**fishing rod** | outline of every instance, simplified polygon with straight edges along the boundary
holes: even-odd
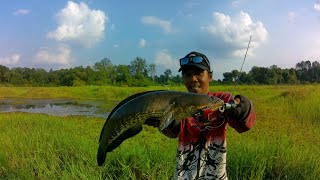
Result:
[[[239,74],[238,73],[237,77],[235,77],[234,83],[234,87],[233,91],[231,95],[233,96],[234,93],[238,84],[239,83],[237,83],[241,74],[245,60],[246,60],[247,54],[250,44],[252,36],[250,36],[250,37],[247,48],[245,54]],[[224,112],[224,110],[229,109],[234,109],[236,106],[237,105],[233,102],[229,102],[231,103],[226,103],[222,106],[219,109],[220,112]]]
[[[233,95],[236,89],[237,84],[238,85],[237,81],[238,81],[242,71],[245,60],[246,60],[247,54],[250,44],[252,36],[250,36],[250,37],[246,51],[242,64],[240,71],[236,78],[234,82],[234,88],[232,94]]]

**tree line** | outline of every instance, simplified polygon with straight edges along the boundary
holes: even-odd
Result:
[[[181,83],[181,77],[178,75],[173,77],[171,70],[167,69],[162,75],[158,76],[156,74],[156,64],[147,64],[145,59],[137,57],[129,63],[131,65],[114,65],[109,58],[105,58],[96,63],[92,66],[82,67],[84,66],[78,66],[73,68],[65,69],[52,70],[47,71],[41,68],[29,68],[25,67],[9,68],[0,64],[0,84],[3,86],[11,86],[9,85],[18,86],[74,86],[97,85],[131,86],[146,86],[164,84],[176,84]]]
[[[130,86],[170,85],[182,84],[182,79],[181,75],[172,75],[171,69],[166,69],[160,76],[156,75],[156,64],[147,64],[145,58],[137,57],[131,61],[129,65],[113,65],[110,59],[105,58],[97,62],[92,66],[83,67],[82,66],[66,69],[53,70],[47,71],[41,68],[27,68],[25,67],[9,68],[0,64],[0,84],[3,86],[7,86],[11,85],[16,86],[74,86],[97,85]],[[254,66],[248,73],[235,70],[223,73],[223,80],[219,79],[212,82],[215,84],[231,84],[235,81],[239,84],[265,84],[269,85],[284,84],[313,83],[320,83],[320,66],[319,62],[302,61],[296,64],[295,68],[283,69],[275,65],[268,67],[260,67]]]
[[[277,66],[278,65],[273,65],[269,67],[260,67],[254,66],[248,73],[235,70],[228,72],[223,73],[224,79],[219,82],[225,83],[229,83],[235,81],[241,84],[265,84],[269,85],[284,84],[295,84],[316,83],[320,83],[320,64],[316,61],[312,62],[308,61],[302,61],[296,64],[295,68],[287,68],[283,69]]]

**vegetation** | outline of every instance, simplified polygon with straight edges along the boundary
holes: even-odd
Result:
[[[0,84],[3,86],[74,86],[97,85],[130,86],[176,85],[181,84],[182,80],[180,75],[173,76],[171,70],[167,69],[159,76],[156,75],[156,64],[147,64],[145,59],[137,57],[131,61],[130,65],[113,65],[110,59],[105,58],[95,63],[91,68],[90,66],[84,67],[81,66],[68,69],[50,70],[48,73],[46,70],[39,68],[23,68],[19,67],[10,69],[4,66],[0,65]],[[223,79],[213,82],[213,84],[232,84],[234,80],[241,84],[267,84],[272,85],[279,84],[320,83],[320,66],[319,62],[302,61],[297,63],[295,68],[286,69],[282,69],[273,64],[270,68],[264,67],[258,67],[254,66],[248,73],[235,70],[223,73]]]
[[[156,128],[145,126],[143,131],[136,136],[126,141],[118,148],[108,154],[105,166],[98,167],[96,161],[99,135],[105,120],[98,118],[90,118],[77,116],[65,117],[57,117],[38,114],[14,113],[0,113],[0,179],[172,179],[174,171],[177,140],[168,138],[158,132]],[[255,105],[257,116],[257,125],[251,130],[242,134],[237,134],[232,128],[228,128],[228,160],[227,164],[229,179],[317,179],[320,175],[320,159],[318,150],[320,146],[320,112],[317,106],[320,102],[320,85],[299,85],[285,86],[239,86],[237,92],[249,97]],[[0,87],[1,97],[32,97],[39,98],[43,97],[96,98],[102,98],[106,97],[115,100],[114,104],[128,95],[143,91],[155,89],[165,89],[184,90],[183,86],[177,87],[142,87],[126,88],[102,86],[104,87],[86,87],[24,88]],[[234,86],[214,86],[210,90],[232,91]]]

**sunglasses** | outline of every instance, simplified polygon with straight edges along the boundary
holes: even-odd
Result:
[[[202,62],[205,61],[207,65],[208,64],[210,67],[210,64],[207,60],[200,56],[194,56],[190,57],[185,57],[180,59],[180,66],[188,64],[190,62],[197,63],[197,64]]]

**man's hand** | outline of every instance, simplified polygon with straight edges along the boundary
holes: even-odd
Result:
[[[234,99],[234,101],[233,99],[234,104],[238,105],[239,104],[241,100],[239,96],[241,95],[237,95]]]
[[[236,95],[234,99],[234,103],[236,104],[236,108],[233,110],[229,111],[230,116],[235,119],[240,120],[247,116],[248,113],[250,109],[251,105],[249,100],[244,96],[240,95]]]

